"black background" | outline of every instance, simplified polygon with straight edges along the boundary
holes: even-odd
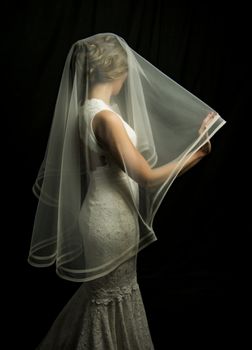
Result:
[[[177,179],[167,194],[155,218],[154,227],[158,240],[140,253],[138,259],[138,278],[153,339],[156,349],[177,348],[182,341],[189,346],[200,344],[202,349],[219,338],[218,345],[234,342],[239,322],[237,316],[240,300],[236,292],[237,286],[234,279],[237,260],[240,233],[249,231],[244,223],[241,193],[246,194],[244,182],[240,183],[243,149],[243,132],[248,126],[248,111],[245,105],[249,100],[248,78],[249,62],[249,14],[246,8],[229,7],[224,9],[208,7],[172,6],[166,1],[56,1],[47,2],[34,2],[19,4],[6,8],[7,29],[5,35],[3,58],[3,77],[6,81],[7,95],[5,101],[8,128],[7,147],[12,151],[6,162],[10,193],[6,202],[7,211],[9,247],[6,251],[5,270],[9,279],[7,293],[10,298],[8,317],[11,333],[15,330],[15,336],[8,337],[11,345],[15,342],[25,349],[34,349],[60,311],[80,284],[61,280],[55,273],[55,267],[37,269],[27,263],[32,228],[37,202],[31,190],[44,154],[63,68],[68,51],[75,41],[100,32],[111,32],[122,36],[132,48],[165,73],[216,110],[228,122],[212,139],[212,153],[186,174]]]

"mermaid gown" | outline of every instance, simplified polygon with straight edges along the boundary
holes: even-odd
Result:
[[[154,350],[143,301],[137,280],[136,266],[137,254],[122,263],[110,273],[97,279],[87,282],[83,282],[62,310],[37,348],[37,350]],[[80,212],[79,221],[80,226],[83,230],[87,229],[86,224],[94,228],[92,234],[102,246],[103,251],[110,248],[112,243],[115,250],[123,245],[123,239],[133,241],[136,233],[136,221],[131,209],[121,194],[122,185],[126,174],[112,166],[102,166],[93,171],[89,188]],[[101,110],[112,108],[99,99],[90,99],[85,103],[86,112],[90,119]],[[132,128],[122,119],[127,132],[133,143],[136,144],[136,137]],[[91,134],[94,148],[99,152],[99,148],[92,130]],[[118,227],[124,227],[126,232],[118,232]],[[111,171],[118,174],[117,178],[111,175]],[[99,244],[97,244],[97,254],[99,254]],[[120,225],[116,225],[119,217]],[[138,196],[137,189],[134,195]],[[122,221],[125,220],[125,226]],[[108,176],[104,176],[107,172]]]

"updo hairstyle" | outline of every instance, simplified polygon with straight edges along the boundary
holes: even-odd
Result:
[[[104,35],[89,39],[86,43],[87,53],[86,51],[87,59],[87,70],[90,84],[111,82],[112,81],[119,78],[124,73],[128,72],[127,56],[126,52],[116,37],[109,35]]]

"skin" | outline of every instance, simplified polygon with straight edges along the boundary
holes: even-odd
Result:
[[[175,162],[171,162],[160,167],[155,168],[151,168],[148,163],[132,143],[127,133],[121,120],[112,111],[104,110],[95,115],[93,119],[93,128],[96,138],[105,150],[109,152],[113,159],[122,170],[125,171],[123,160],[124,161],[130,177],[142,186],[150,187],[154,187],[161,184],[166,180],[177,165]],[[90,97],[102,99],[108,104],[110,104],[110,99],[112,95],[117,95],[122,87],[127,77],[127,73],[121,76],[121,78],[109,83],[96,85],[91,92]],[[188,155],[185,164],[180,172],[180,175],[188,170],[195,165],[211,151],[211,145],[209,140],[208,142],[192,155]],[[212,121],[215,116],[215,112],[210,112],[203,121],[199,129],[199,135],[203,132]]]

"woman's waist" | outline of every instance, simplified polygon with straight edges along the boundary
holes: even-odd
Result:
[[[92,171],[92,173],[94,173],[104,171],[120,171],[124,173],[122,170],[117,164],[114,163],[110,164],[112,163],[108,163],[104,165],[97,165],[95,170]]]
[[[89,176],[90,176],[90,180],[93,180],[98,179],[96,180],[113,181],[119,179],[127,179],[127,177],[128,177],[126,173],[118,167],[113,166],[109,165],[104,165],[106,166],[101,166],[97,167],[94,171],[90,171]]]
[[[123,171],[118,167],[105,166],[101,166],[94,171],[90,172],[90,177],[89,192],[97,192],[97,195],[100,191],[105,192],[103,191],[112,193],[116,192],[123,195],[131,193],[138,198],[138,183],[136,182]]]

